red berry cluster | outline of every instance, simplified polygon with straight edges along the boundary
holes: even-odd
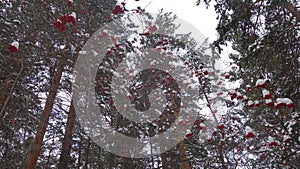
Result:
[[[74,13],[70,14],[61,16],[55,21],[54,20],[53,27],[55,28],[62,32],[66,29],[66,24],[69,23],[73,23],[71,24],[76,25],[76,14]]]

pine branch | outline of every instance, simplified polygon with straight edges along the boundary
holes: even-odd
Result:
[[[290,3],[288,2],[287,2],[283,4],[283,7],[287,9],[288,11],[292,13],[294,17],[296,17],[297,22],[300,22],[300,11]]]

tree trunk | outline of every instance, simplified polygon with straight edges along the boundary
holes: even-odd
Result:
[[[189,162],[186,156],[186,153],[185,149],[184,144],[181,140],[182,140],[182,137],[180,132],[178,132],[179,148],[180,157],[181,161],[181,165],[182,169],[191,169]],[[170,96],[171,94],[171,99],[172,105],[175,105],[175,101],[173,96],[171,92]],[[175,109],[174,114],[176,117],[177,119],[178,117],[178,113]],[[178,125],[177,128],[179,127]],[[179,129],[178,131],[180,131]]]
[[[73,102],[71,102],[70,108],[69,110],[68,117],[67,121],[65,134],[62,143],[61,154],[60,156],[58,168],[61,169],[63,169],[68,168],[68,164],[70,159],[70,152],[71,148],[72,134],[73,125],[75,120],[75,110],[73,104]]]
[[[32,143],[30,149],[25,165],[25,169],[33,169],[36,167],[37,161],[42,149],[43,140],[46,130],[53,106],[54,102],[58,89],[62,75],[64,66],[60,63],[57,70],[52,79],[49,94],[43,111],[40,117],[40,118],[35,138]]]

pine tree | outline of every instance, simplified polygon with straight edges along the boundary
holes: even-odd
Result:
[[[5,1],[1,3],[1,27],[3,31],[1,34],[1,57],[0,61],[1,65],[1,92],[0,96],[1,138],[1,149],[5,152],[1,159],[0,166],[4,168],[22,168],[26,166],[29,168],[35,168],[38,156],[47,157],[40,160],[37,166],[41,165],[48,166],[53,164],[56,157],[50,155],[57,147],[48,143],[48,138],[52,132],[52,138],[61,133],[61,126],[57,125],[58,123],[52,121],[56,117],[51,117],[59,108],[62,103],[59,97],[54,98],[58,91],[61,92],[69,88],[60,84],[63,67],[72,67],[76,58],[77,53],[84,41],[88,39],[87,35],[97,30],[100,25],[108,20],[109,15],[115,2],[113,1],[102,3],[98,1],[86,1],[83,3],[71,3],[67,1],[58,1],[54,2],[46,1]],[[35,133],[37,122],[39,125],[35,139],[33,139]],[[64,23],[60,25],[57,24],[58,19],[62,19]],[[48,98],[46,103],[44,95],[48,92]],[[50,82],[52,78],[56,76],[54,84]],[[43,110],[43,104],[45,104],[44,113],[40,114]],[[44,143],[47,142],[44,148],[40,146]],[[76,34],[78,30],[82,35]],[[28,159],[26,163],[25,160],[28,154]],[[100,8],[103,12],[98,12]],[[56,67],[58,62],[60,66]]]
[[[228,166],[251,166],[255,168],[280,168],[285,167],[298,168],[300,164],[296,154],[299,152],[299,140],[296,135],[299,135],[299,98],[299,59],[299,4],[295,1],[216,1],[215,8],[218,15],[219,23],[217,27],[219,38],[215,43],[217,48],[221,53],[221,46],[232,41],[233,47],[239,54],[231,54],[230,58],[233,59],[232,69],[230,73],[230,81],[240,81],[240,88],[236,89],[232,89],[228,92],[231,99],[228,99],[230,109],[224,116],[223,121],[226,127],[224,128],[225,134],[236,133],[234,138],[229,137],[224,143],[227,148],[224,153],[232,154],[226,157]],[[211,1],[204,1],[208,6]],[[238,100],[237,95],[243,96]]]

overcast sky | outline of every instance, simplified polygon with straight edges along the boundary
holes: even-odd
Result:
[[[126,0],[126,7],[129,9],[136,9],[139,5],[142,9],[146,6],[146,11],[156,13],[163,8],[165,12],[172,12],[178,16],[179,18],[184,20],[188,22],[197,28],[205,37],[209,38],[209,42],[212,42],[217,39],[217,31],[215,30],[218,22],[216,18],[217,16],[214,10],[213,3],[207,10],[204,3],[202,3],[198,6],[196,6],[196,0],[140,0],[137,2],[134,0]],[[228,53],[232,52],[231,48],[224,48],[221,55],[223,59],[228,61]],[[125,0],[118,0],[119,2],[123,2]]]
[[[135,0],[126,0],[126,7],[129,9],[136,9],[139,5],[142,9],[146,6],[146,11],[153,13],[158,13],[159,10],[163,8],[165,12],[172,12],[178,16],[181,19],[189,23],[198,29],[205,37],[209,38],[209,42],[214,42],[217,38],[217,33],[216,29],[218,22],[216,18],[217,16],[214,10],[213,3],[207,10],[204,3],[202,3],[198,6],[196,6],[196,0],[153,0],[151,3],[151,0],[140,0],[139,2],[135,2]],[[222,53],[220,61],[219,59],[215,66],[222,71],[228,71],[229,65],[228,54],[233,51],[229,49],[231,48],[226,48]],[[231,88],[235,88],[236,84],[229,83],[227,87]],[[214,105],[219,107],[218,112],[223,112],[223,106],[219,105]],[[124,0],[119,0],[120,3]],[[208,112],[210,110],[205,110]],[[188,29],[191,30],[193,29]]]
[[[146,11],[156,13],[158,13],[159,10],[163,8],[165,12],[172,12],[178,16],[179,18],[184,20],[188,22],[198,28],[203,35],[209,38],[211,42],[215,40],[217,37],[217,33],[215,29],[217,24],[216,15],[214,10],[213,7],[212,7],[208,9],[205,8],[204,4],[199,5],[201,6],[196,6],[196,0],[153,0],[151,3],[151,0],[141,0],[138,2],[133,1],[135,0],[127,0],[127,2],[126,6],[130,9],[135,8],[139,5],[142,9],[146,6]]]

